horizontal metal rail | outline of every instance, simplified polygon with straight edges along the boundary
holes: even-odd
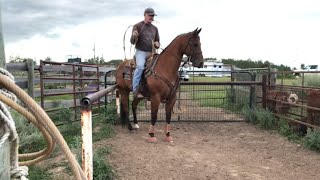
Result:
[[[246,86],[257,85],[261,85],[264,83],[260,82],[247,81],[235,82],[231,81],[229,82],[180,82],[181,85],[233,85]]]
[[[53,80],[51,79],[58,80],[99,80],[99,78],[82,78],[68,77],[43,77],[44,80],[47,79]]]
[[[95,93],[87,95],[87,96],[81,99],[81,106],[84,108],[88,108],[91,104],[105,96],[109,93],[115,90],[116,89],[116,85],[114,85],[112,86],[107,88],[99,91]]]

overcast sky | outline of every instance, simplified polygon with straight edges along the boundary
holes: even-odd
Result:
[[[165,0],[59,0],[50,1],[29,0],[2,0],[2,17],[6,56],[8,61],[10,56],[16,56],[32,58],[38,60],[50,57],[55,61],[64,62],[69,57],[80,57],[84,59],[92,58],[94,54],[93,49],[94,43],[96,48],[96,56],[103,56],[107,60],[124,58],[123,39],[126,29],[131,25],[143,20],[143,12],[146,7],[153,7],[157,15],[154,24],[159,28],[161,47],[166,47],[177,35],[191,31],[198,27],[202,28],[200,35],[204,57],[229,58],[240,59],[267,60],[276,64],[282,64],[299,67],[301,63],[310,64],[319,64],[320,56],[320,1],[316,0],[188,0],[181,1]],[[131,31],[129,27],[125,40],[126,57],[131,57],[134,51],[128,42]]]

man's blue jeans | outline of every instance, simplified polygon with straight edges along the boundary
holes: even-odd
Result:
[[[131,90],[134,92],[136,91],[140,82],[141,78],[143,72],[146,59],[149,54],[150,56],[150,52],[147,52],[136,49],[135,57],[136,59],[136,68],[134,72],[132,84],[133,89]]]

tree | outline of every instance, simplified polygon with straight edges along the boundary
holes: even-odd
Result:
[[[305,64],[301,64],[300,67],[301,69],[305,69]]]
[[[85,63],[92,64],[105,64],[105,59],[102,57],[96,56],[98,57],[93,58],[85,59]]]
[[[105,64],[110,65],[112,65],[116,67],[124,60],[118,59],[114,59],[112,60],[111,60],[105,63]]]
[[[49,57],[47,57],[43,60],[46,61],[52,62],[51,61],[53,60]]]
[[[9,60],[10,58],[9,63],[18,63],[27,62],[29,60],[34,60],[31,58],[23,58],[19,56],[14,57],[10,56],[9,58]]]

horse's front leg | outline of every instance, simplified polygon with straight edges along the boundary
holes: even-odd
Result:
[[[173,142],[173,139],[170,133],[171,128],[170,121],[171,123],[171,118],[173,107],[176,101],[176,95],[174,94],[172,98],[167,102],[165,107],[166,117],[166,121],[167,123],[165,127],[165,141],[169,142]]]
[[[160,97],[158,96],[152,96],[150,100],[151,100],[151,124],[149,129],[149,133],[150,137],[148,140],[150,142],[156,142],[157,140],[155,136],[155,126],[157,119],[157,115],[160,102]]]
[[[138,128],[139,130],[139,126],[138,124],[136,110],[137,112],[137,107],[139,103],[139,102],[142,100],[138,98],[134,98],[134,100],[132,102],[132,109],[134,121],[132,122],[134,122],[133,129],[137,130]]]

